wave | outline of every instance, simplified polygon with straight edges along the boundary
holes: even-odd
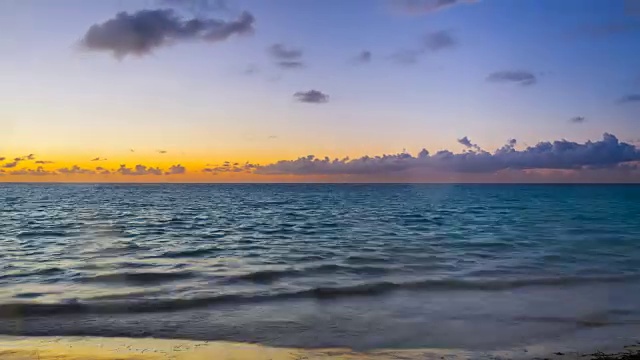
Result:
[[[200,257],[214,253],[215,253],[221,250],[216,247],[210,247],[206,248],[186,250],[168,251],[160,255],[149,257],[152,258],[177,258],[196,257]]]
[[[244,274],[228,276],[226,281],[232,283],[236,281],[248,281],[258,283],[269,283],[287,277],[292,277],[304,275],[341,273],[347,273],[361,275],[379,275],[388,273],[392,270],[384,267],[366,266],[355,266],[335,264],[321,264],[323,265],[312,266],[298,269],[292,268],[277,270],[270,269],[268,270],[260,270]]]
[[[66,270],[56,267],[51,267],[47,268],[39,269],[33,271],[25,272],[17,272],[0,275],[0,280],[11,278],[21,278],[33,276],[47,276],[58,275],[62,274],[66,272]]]
[[[81,302],[72,302],[48,304],[40,303],[18,303],[0,304],[0,318],[18,318],[32,316],[47,316],[77,314],[117,314],[167,312],[226,304],[248,304],[280,300],[299,299],[329,300],[348,297],[382,295],[393,291],[404,290],[408,291],[425,290],[445,291],[450,290],[469,290],[500,291],[532,286],[568,286],[597,283],[623,282],[640,279],[640,274],[632,275],[585,277],[569,277],[476,281],[447,279],[443,280],[425,280],[399,283],[391,282],[381,282],[340,287],[320,287],[290,292],[246,294],[229,294],[187,299],[163,299]],[[163,273],[153,275],[164,275],[168,275]]]
[[[79,282],[90,283],[121,283],[138,284],[142,285],[174,281],[192,278],[196,275],[191,272],[122,272],[120,273],[114,273],[104,274],[87,277],[76,278],[75,280]]]

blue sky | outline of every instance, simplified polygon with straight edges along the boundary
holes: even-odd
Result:
[[[68,163],[80,161],[78,153],[130,160],[129,148],[141,149],[134,161],[154,161],[154,149],[170,149],[171,160],[197,163],[231,161],[273,162],[310,154],[333,157],[375,155],[408,151],[416,153],[421,149],[463,151],[457,139],[467,136],[484,149],[493,151],[514,137],[520,146],[562,139],[580,142],[599,139],[606,132],[616,135],[622,142],[640,139],[640,101],[619,103],[622,97],[640,93],[640,9],[640,2],[618,0],[499,0],[461,1],[437,11],[410,13],[402,6],[408,1],[423,5],[431,0],[385,0],[227,1],[228,10],[200,11],[196,16],[231,21],[247,10],[255,17],[254,32],[217,42],[183,41],[153,49],[150,53],[116,58],[107,52],[82,49],[81,40],[91,26],[112,19],[117,13],[170,7],[185,19],[195,15],[186,8],[156,1],[9,0],[0,2],[0,30],[7,35],[0,39],[0,73],[4,80],[0,88],[5,104],[0,111],[0,124],[6,129],[0,137],[0,155],[30,153],[59,157]],[[422,50],[425,37],[438,32],[445,32],[454,42],[438,50],[421,51],[411,65],[394,60],[396,53]],[[266,49],[274,44],[300,50],[303,69],[280,69]],[[535,85],[521,85],[514,81],[492,82],[486,78],[495,72],[526,72],[536,77]],[[329,96],[324,104],[297,103],[292,94],[315,89]],[[355,65],[354,58],[363,51],[371,52],[371,62]],[[570,122],[573,117],[585,117],[583,123]]]

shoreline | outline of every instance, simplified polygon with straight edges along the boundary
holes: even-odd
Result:
[[[354,360],[367,359],[379,360],[402,359],[445,360],[462,359],[584,359],[613,360],[640,360],[640,342],[625,346],[617,352],[611,351],[607,354],[600,352],[587,353],[550,351],[548,347],[540,345],[511,350],[480,351],[467,351],[459,349],[383,349],[361,352],[345,348],[308,349],[271,347],[257,344],[220,341],[202,341],[142,338],[70,337],[34,337],[0,336],[0,360],[159,360],[163,359],[186,360],[207,360],[211,359],[222,360],[289,360],[336,359]]]

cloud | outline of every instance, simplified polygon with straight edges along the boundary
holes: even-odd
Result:
[[[245,69],[243,72],[246,75],[251,75],[256,74],[260,72],[260,70],[258,66],[254,64],[249,64]]]
[[[114,172],[122,175],[129,176],[155,175],[162,175],[163,171],[159,168],[149,167],[139,164],[132,169],[125,166],[127,165],[120,165],[120,168]]]
[[[92,25],[81,40],[81,45],[85,50],[110,52],[117,58],[123,58],[127,56],[142,56],[150,54],[155,49],[177,43],[189,41],[199,41],[212,43],[226,40],[234,35],[248,35],[254,32],[254,16],[248,12],[243,12],[237,19],[230,21],[208,18],[194,18],[185,20],[171,9],[160,9],[156,10],[141,10],[134,13],[120,12],[113,18],[99,24]]]
[[[396,52],[390,56],[391,60],[399,64],[406,65],[410,65],[415,64],[423,53],[424,52],[420,50],[404,49]]]
[[[35,155],[33,154],[29,154],[24,156],[14,158],[14,161],[18,162],[23,161],[30,161],[35,160]]]
[[[107,169],[99,166],[95,168],[95,169],[98,174],[105,175],[109,175],[113,172]]]
[[[105,158],[97,157],[90,160],[91,161],[93,162],[98,161],[104,161],[108,160]]]
[[[269,135],[267,138],[267,139],[272,140],[276,139],[279,137],[276,135]]]
[[[174,175],[183,174],[186,172],[186,168],[185,167],[178,164],[179,165],[174,165],[169,168],[168,171],[165,172],[165,175]]]
[[[482,149],[476,144],[472,143],[468,137],[466,136],[462,137],[464,138],[457,139],[457,142],[461,144],[467,148],[471,148],[477,150],[477,151],[481,151]],[[515,145],[515,139],[512,139],[512,142],[513,140]],[[511,144],[511,141],[508,143]]]
[[[95,171],[93,170],[88,169],[84,169],[80,167],[77,165],[73,165],[72,167],[68,168],[64,168],[58,169],[58,172],[62,174],[68,175],[87,174],[95,174]]]
[[[202,172],[207,173],[214,175],[221,173],[251,173],[260,166],[247,162],[243,164],[237,163],[232,163],[226,160],[222,165],[207,164],[207,167],[202,170]]]
[[[442,30],[433,32],[426,35],[424,39],[424,45],[425,49],[435,52],[454,47],[456,46],[457,42],[450,32],[446,30]]]
[[[371,51],[366,50],[362,50],[358,55],[357,54],[353,60],[354,64],[365,64],[370,63],[372,59],[372,55]]]
[[[419,59],[421,57],[429,53],[434,53],[457,46],[457,42],[449,30],[441,30],[432,32],[426,34],[419,45],[413,49],[403,49],[398,51],[391,55],[391,59],[398,64],[409,65],[416,63]]]
[[[133,153],[134,152],[136,151],[133,149],[129,149],[129,151]]]
[[[186,10],[194,14],[200,14],[214,12],[225,12],[229,11],[229,7],[226,0],[157,0],[158,4],[162,6],[167,6]]]
[[[405,13],[414,14],[428,14],[451,7],[456,5],[475,2],[475,0],[394,0],[393,3],[396,7],[396,8]]]
[[[4,161],[6,158],[4,157],[0,157],[0,161]]]
[[[268,54],[274,59],[276,65],[281,68],[286,69],[296,69],[304,67],[304,63],[301,60],[303,53],[301,49],[288,47],[285,45],[280,43],[276,43],[268,47],[267,50]]]
[[[12,162],[6,163],[1,167],[6,168],[14,168],[18,165],[19,161],[14,161]]]
[[[34,170],[35,169],[24,169],[12,171],[11,170],[10,175],[21,176],[19,175],[26,176],[49,176],[56,175],[58,174],[54,171],[49,171],[45,170],[41,165]]]
[[[298,92],[294,93],[294,97],[298,102],[311,103],[327,103],[329,100],[329,95],[325,94],[320,91],[314,90],[311,90],[303,92]]]
[[[570,119],[568,120],[572,123],[578,124],[583,123],[586,121],[586,118],[582,116],[577,116]]]
[[[636,102],[640,102],[640,94],[630,94],[624,96],[618,100],[618,103],[622,104],[627,103]]]
[[[304,68],[305,66],[303,62],[297,61],[279,61],[281,62],[276,62],[276,65],[281,68],[286,69],[297,69]]]
[[[500,71],[492,73],[488,76],[486,80],[490,82],[501,83],[508,83],[506,82],[516,83],[525,86],[534,85],[537,81],[536,75],[528,71],[520,70],[514,71]]]
[[[321,159],[311,155],[293,160],[284,160],[255,169],[257,174],[322,175],[381,175],[409,171],[432,171],[452,173],[493,173],[505,170],[551,169],[562,170],[614,168],[625,162],[640,161],[640,149],[627,143],[621,142],[613,135],[605,133],[600,141],[580,143],[563,140],[551,142],[542,142],[522,150],[514,149],[516,142],[513,138],[504,146],[491,153],[480,150],[455,154],[447,150],[440,151],[432,155],[425,148],[416,156],[404,153],[378,156],[374,157],[366,156],[355,159]],[[474,146],[467,138],[464,142]]]
[[[158,153],[162,154],[166,154],[168,152],[165,150],[157,150]]]
[[[34,162],[36,163],[34,164],[53,164],[54,162],[55,161],[39,160]]]
[[[277,59],[284,60],[291,60],[300,59],[303,54],[302,50],[295,48],[288,48],[283,44],[277,43],[268,47],[267,52],[273,57]]]

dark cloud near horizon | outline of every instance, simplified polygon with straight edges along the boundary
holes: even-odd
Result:
[[[92,51],[106,51],[121,59],[128,55],[142,56],[150,54],[155,49],[177,43],[189,41],[199,41],[212,43],[223,41],[234,35],[247,35],[253,33],[255,19],[250,12],[242,12],[237,19],[230,21],[208,18],[194,18],[185,20],[172,9],[159,9],[157,10],[141,10],[134,13],[120,12],[113,18],[99,24],[92,25],[81,40],[81,44],[84,49]]]
[[[405,153],[372,157],[366,156],[355,159],[321,159],[311,155],[293,160],[284,160],[255,169],[257,174],[326,175],[381,175],[412,170],[417,171],[435,171],[455,173],[493,173],[506,170],[552,169],[571,170],[611,168],[627,162],[640,161],[640,150],[632,145],[621,142],[613,135],[605,133],[600,141],[580,143],[563,140],[551,142],[542,142],[522,150],[514,149],[516,142],[513,138],[504,146],[492,153],[485,151],[471,151],[455,154],[447,150],[440,151],[432,155],[425,148],[416,156]],[[467,138],[467,142],[472,146],[474,145]]]
[[[586,118],[582,116],[577,116],[570,119],[569,120],[571,123],[578,124],[586,122]]]
[[[476,0],[394,0],[393,5],[402,12],[410,14],[429,14],[456,5],[465,4],[476,2]]]
[[[40,160],[36,161],[35,160],[35,164],[51,164],[55,163],[54,161]]]
[[[251,173],[260,166],[249,162],[243,164],[237,163],[232,163],[226,160],[223,164],[219,165],[211,164],[207,164],[207,167],[202,170],[202,172],[207,173],[214,175],[221,173]]]
[[[529,71],[521,70],[516,70],[514,71],[500,71],[492,73],[486,78],[487,81],[497,83],[516,83],[523,86],[528,86],[533,85],[537,83],[537,79],[536,75]]]
[[[12,162],[6,163],[1,167],[6,168],[14,168],[18,165],[19,161],[14,161]]]
[[[6,158],[7,157],[0,157],[0,161],[4,161]]]
[[[164,150],[160,149],[162,150],[158,150],[156,151],[160,154],[166,154],[167,152],[167,150]]]
[[[90,160],[91,161],[93,162],[98,161],[104,161],[108,160],[105,158],[97,157]]]
[[[95,174],[95,170],[81,168],[81,167],[77,165],[73,165],[72,167],[68,168],[62,168],[57,170],[58,173],[68,175],[87,174],[92,175],[90,174]]]
[[[12,171],[8,174],[17,176],[21,175],[26,176],[39,176],[58,175],[55,171],[51,171],[45,170],[41,165],[34,170],[35,169],[24,169]]]
[[[618,103],[622,104],[627,103],[636,102],[640,102],[640,94],[630,94],[624,96],[618,100]]]
[[[162,175],[163,171],[157,167],[154,168],[139,164],[133,168],[129,168],[123,164],[118,169],[113,172],[127,176],[131,176],[154,175]]]
[[[296,101],[306,103],[317,103],[315,104],[327,103],[329,100],[329,95],[325,94],[320,91],[316,90],[311,90],[307,91],[303,91],[294,93],[293,95]]]
[[[186,168],[180,164],[176,164],[178,165],[172,165],[165,173],[165,175],[176,175],[185,174],[186,172]]]

